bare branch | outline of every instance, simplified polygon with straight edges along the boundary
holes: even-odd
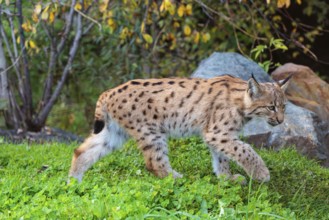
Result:
[[[10,47],[9,42],[3,28],[1,21],[0,22],[0,28],[1,36],[4,41],[5,44],[10,58],[15,70],[16,76],[18,80],[18,88],[19,94],[21,98],[22,100],[23,98],[23,84],[21,74],[18,68],[17,63],[17,62],[14,57]]]
[[[94,27],[95,23],[94,22],[90,22],[84,30],[82,35],[85,35]]]
[[[40,112],[37,118],[35,119],[40,122],[44,122],[58,97],[63,87],[69,73],[71,69],[73,61],[77,51],[82,34],[82,17],[80,13],[77,13],[77,25],[76,34],[73,42],[70,49],[69,56],[67,63],[63,71],[62,76],[57,85],[51,97],[44,107]]]
[[[88,16],[79,10],[76,10],[77,14],[78,13],[85,18],[98,25],[100,32],[102,29],[102,27],[100,23],[96,20]]]
[[[47,36],[51,42],[51,47],[54,43],[55,39],[50,31],[47,26],[45,21],[42,21],[41,24],[43,28],[46,33]]]
[[[59,43],[57,47],[57,52],[59,55],[62,51],[66,42],[67,38],[68,35],[71,29],[73,19],[74,11],[75,13],[74,7],[76,4],[76,0],[72,0],[71,6],[70,9],[69,14],[66,19],[66,26],[63,34]]]
[[[26,109],[26,115],[28,118],[32,118],[32,108],[33,110],[32,101],[32,94],[30,80],[30,75],[28,65],[28,61],[27,54],[25,46],[25,38],[24,31],[22,27],[23,22],[22,5],[22,0],[17,0],[16,5],[18,13],[19,30],[20,38],[20,45],[21,47],[23,64],[24,76],[23,80],[24,84],[24,106]]]
[[[53,84],[53,75],[56,65],[56,61],[58,56],[56,48],[56,39],[54,36],[50,31],[45,23],[46,22],[42,22],[42,25],[50,41],[50,54],[48,68],[47,75],[47,79],[45,80],[44,87],[44,92],[41,103],[41,106],[44,106],[49,100],[51,95],[51,91]]]
[[[16,99],[11,90],[11,89],[10,85],[8,89],[9,97],[9,108],[11,112],[10,114],[11,116],[11,120],[13,120],[13,124],[15,129],[24,128],[25,122],[24,124],[25,118],[25,117],[21,109],[17,103]]]
[[[232,22],[230,18],[224,14],[217,11],[216,11],[205,4],[203,1],[199,0],[196,0],[194,1],[201,5],[204,9],[206,9],[210,12],[217,15],[221,18],[227,22],[233,27],[240,31],[244,34],[255,39],[264,40],[266,40],[266,38],[262,38],[249,33],[237,25],[233,22]]]
[[[12,15],[9,11],[5,14],[7,14],[8,21],[10,26],[11,34],[12,41],[14,52],[14,56],[15,54],[14,58],[17,59],[18,55],[18,51],[16,41],[15,30],[13,22],[13,13]]]

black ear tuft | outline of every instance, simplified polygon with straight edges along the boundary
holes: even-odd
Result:
[[[288,86],[290,81],[291,81],[291,79],[294,74],[290,74],[286,79],[282,80],[281,79],[278,83],[282,90],[284,91],[286,90]]]
[[[105,124],[103,120],[95,120],[94,125],[94,134],[96,134],[100,133],[103,129],[105,125]]]
[[[258,85],[259,85],[258,81],[256,79],[253,74],[252,72],[251,77]]]
[[[251,98],[256,98],[260,96],[261,96],[262,92],[260,84],[258,83],[253,74],[252,74],[250,79],[248,81],[248,92]]]

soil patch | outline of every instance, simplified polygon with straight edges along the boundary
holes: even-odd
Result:
[[[0,129],[0,137],[4,142],[15,143],[21,143],[23,142],[34,143],[59,142],[65,143],[76,142],[82,142],[83,138],[81,137],[66,131],[56,128],[45,127],[39,132],[26,132],[14,130],[4,130]]]

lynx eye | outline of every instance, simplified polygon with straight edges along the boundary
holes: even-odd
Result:
[[[275,106],[268,106],[267,109],[271,111],[275,111]]]

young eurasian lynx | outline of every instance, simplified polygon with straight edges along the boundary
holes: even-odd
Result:
[[[227,75],[210,79],[186,78],[133,80],[101,94],[96,105],[94,131],[79,148],[75,149],[69,175],[81,181],[84,173],[90,166],[102,157],[121,146],[130,136],[137,140],[139,148],[143,153],[147,169],[159,177],[164,177],[171,173],[174,178],[183,176],[171,168],[168,157],[167,136],[179,137],[200,134],[209,147],[212,155],[214,171],[216,175],[225,174],[232,177],[229,168],[229,160],[232,159],[245,169],[246,173],[259,181],[270,181],[269,171],[262,160],[249,144],[242,142],[238,137],[238,132],[243,125],[245,120],[256,116],[266,118],[271,125],[283,123],[286,98],[283,91],[287,84],[288,78],[279,84],[273,83],[258,83],[253,77],[246,81]]]

